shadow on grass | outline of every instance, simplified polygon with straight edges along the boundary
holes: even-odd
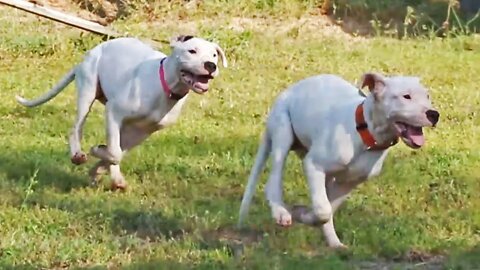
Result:
[[[89,184],[88,171],[97,160],[90,156],[88,163],[77,166],[70,163],[68,150],[59,151],[59,146],[55,149],[41,148],[32,148],[19,150],[6,147],[0,154],[0,180],[22,188],[26,188],[31,180],[36,180],[35,189],[40,190],[47,187],[53,187],[62,192],[69,192],[73,189],[87,187]],[[160,133],[149,139],[146,144],[155,143],[159,152],[169,153],[173,156],[205,157],[214,153],[222,154],[240,145],[242,153],[253,155],[258,144],[258,138],[249,137],[245,138],[213,138],[177,137]],[[160,162],[160,172],[182,176],[182,172],[192,175],[199,173],[192,165],[175,163],[171,164]],[[127,164],[136,174],[141,175],[146,170],[151,170],[150,163],[156,162],[150,158],[151,162],[139,164],[131,160],[124,161],[123,165]],[[134,151],[143,146],[138,146]]]
[[[131,270],[139,269],[144,270],[159,270],[164,269],[168,270],[173,269],[181,270],[182,269],[224,269],[225,265],[220,263],[211,262],[211,263],[200,264],[194,265],[187,263],[180,263],[172,261],[156,260],[151,261],[142,263],[135,263],[128,266],[114,268],[114,269]],[[0,269],[7,270],[39,270],[38,266],[28,265],[21,265],[13,266],[5,264],[0,264]],[[76,270],[101,270],[112,269],[111,267],[103,266],[94,266],[90,267],[70,267],[67,269]]]
[[[278,269],[278,265],[283,269],[294,269],[299,267],[302,269],[314,269],[337,270],[350,269],[347,262],[343,262],[336,257],[324,257],[315,259],[305,256],[290,256],[286,255],[282,256],[274,256],[270,257],[263,255],[246,260],[238,260],[232,259],[225,262],[210,260],[204,262],[194,263],[180,263],[172,260],[168,261],[162,260],[153,260],[146,262],[135,262],[129,265],[118,268],[123,270],[164,269],[203,269],[207,270],[214,269]]]
[[[15,151],[7,149],[2,150],[0,154],[0,175],[5,175],[2,181],[6,181],[16,186],[26,189],[32,179],[38,182],[35,184],[35,189],[42,189],[46,187],[53,187],[62,192],[69,192],[73,189],[88,186],[87,176],[83,177],[74,171],[73,165],[70,164],[67,151],[48,150],[40,148],[31,148],[33,149]]]
[[[464,252],[458,253],[448,257],[447,262],[447,268],[450,269],[479,269],[480,267],[480,242],[479,244],[470,250]]]
[[[143,209],[129,200],[121,197],[112,197],[109,201],[99,200],[95,198],[90,199],[84,198],[79,199],[63,198],[51,198],[40,193],[40,196],[35,196],[29,201],[29,205],[34,205],[41,208],[53,208],[76,215],[79,219],[83,220],[90,226],[106,226],[111,228],[111,233],[117,237],[121,237],[131,235],[140,240],[150,242],[162,241],[166,239],[180,239],[185,235],[193,231],[192,225],[187,222],[184,217],[180,216],[168,215],[160,210],[154,209]]]
[[[268,225],[262,225],[260,231],[249,225],[249,229],[237,231],[229,218],[229,211],[237,211],[243,190],[236,182],[224,186],[222,191],[206,188],[209,183],[204,183],[200,189],[208,194],[191,198],[186,194],[180,193],[175,196],[182,196],[180,201],[188,200],[190,209],[196,213],[204,213],[206,209],[211,213],[222,213],[221,220],[206,229],[197,229],[196,222],[183,213],[167,215],[161,211],[144,208],[132,201],[132,197],[115,196],[105,201],[93,199],[89,200],[74,198],[51,198],[42,195],[34,198],[36,205],[61,209],[97,223],[111,226],[113,233],[120,235],[132,235],[148,241],[160,241],[173,238],[180,241],[188,233],[196,243],[195,247],[199,250],[226,250],[234,256],[235,252],[232,242],[240,242],[246,246],[254,246],[263,241],[264,232],[272,236],[269,241],[282,245],[279,241],[274,239],[287,237],[288,231],[274,226],[272,221],[268,218]],[[368,254],[376,254],[387,261],[424,263],[439,255],[426,252],[410,252],[410,248],[416,243],[416,238],[407,235],[418,234],[425,230],[422,224],[422,217],[408,217],[404,215],[388,216],[361,206],[350,207],[348,203],[338,211],[337,228],[341,237],[356,241],[360,239],[363,247],[369,249]],[[65,167],[74,165],[59,165],[70,161],[65,160],[66,153],[34,149],[30,151],[13,152],[9,150],[0,154],[0,173],[7,175],[7,180],[25,186],[35,170],[40,168],[37,178],[40,187],[54,186],[63,192],[68,192],[73,188],[83,186],[88,183],[73,172],[69,172]],[[236,153],[247,153],[253,156],[259,140],[251,137],[201,138],[192,138],[169,136],[163,137],[159,152],[165,151],[174,155],[208,156],[213,153],[218,155],[229,150]],[[172,267],[192,269],[192,265],[173,262],[151,262],[134,264],[125,269],[159,269],[157,263],[163,263]],[[212,178],[228,174],[236,175],[239,169],[230,169],[223,166],[213,170]],[[196,166],[188,166],[184,168],[187,174],[194,177],[206,173]],[[224,269],[222,263],[208,262],[193,269]],[[322,250],[323,242],[300,239],[309,248]],[[475,258],[478,253],[478,248],[460,255],[454,258],[471,258],[472,264],[476,263]],[[170,170],[167,175],[176,175],[177,168],[173,167],[176,163],[168,164],[159,170]],[[460,249],[449,247],[447,241],[438,244],[439,248],[448,252]],[[288,247],[288,243],[271,249],[278,253],[295,247]],[[304,258],[280,263],[292,263],[292,267],[301,265],[306,259]],[[320,229],[307,230],[306,234],[315,234],[315,238],[321,238]],[[268,251],[262,251],[259,255],[269,259]],[[245,173],[242,178],[248,173],[249,168],[238,167]],[[462,259],[452,259],[452,264],[457,265]],[[341,260],[347,262],[353,257],[346,257]],[[260,214],[267,219],[268,212]],[[371,242],[365,243],[369,238]]]
[[[334,254],[319,256],[286,255],[259,253],[254,254],[247,259],[232,258],[225,261],[206,260],[201,262],[193,262],[191,261],[181,262],[173,260],[155,259],[147,259],[144,261],[135,261],[127,265],[118,265],[113,269],[130,270],[136,270],[185,269],[211,270],[212,269],[276,269],[280,264],[282,269],[321,269],[330,270],[357,269],[366,270],[389,269],[416,269],[429,270],[452,269],[477,269],[480,264],[480,251],[478,246],[472,249],[456,255],[453,262],[449,256],[444,261],[432,263],[427,262],[423,263],[409,262],[406,261],[402,262],[380,259],[371,261],[342,259],[341,257]],[[39,268],[30,265],[16,266],[11,266],[0,263],[0,269],[11,270],[31,270]],[[112,269],[112,265],[108,266],[72,267],[68,269],[85,270],[89,270]]]
[[[123,209],[117,209],[110,213],[104,213],[104,215],[111,215],[112,220],[112,227],[114,231],[120,234],[133,234],[142,239],[155,241],[159,238],[165,237],[169,239],[173,238],[177,239],[181,238],[184,234],[189,233],[192,229],[185,224],[182,224],[179,219],[172,217],[165,216],[165,215],[158,211],[139,211],[137,210],[131,211]]]
[[[350,263],[342,260],[335,256],[310,257],[304,256],[290,256],[286,255],[269,257],[264,254],[257,255],[252,258],[247,260],[235,259],[231,258],[227,260],[223,261],[212,259],[207,259],[200,261],[192,261],[187,259],[180,262],[175,260],[161,259],[146,259],[142,261],[137,260],[127,265],[122,265],[74,267],[69,267],[69,269],[82,270],[119,269],[120,270],[169,270],[174,269],[178,270],[189,269],[204,270],[223,269],[278,269],[279,265],[283,269],[297,269],[295,268],[306,269],[343,270],[352,269]],[[3,269],[22,270],[39,269],[29,265],[17,266],[0,265]]]

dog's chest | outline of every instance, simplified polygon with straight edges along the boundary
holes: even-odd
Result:
[[[333,174],[334,177],[339,181],[362,181],[380,174],[382,169],[383,163],[387,154],[387,151],[377,152],[379,151],[366,151],[353,160],[343,169]]]
[[[160,108],[155,110],[150,114],[149,118],[154,125],[155,125],[157,129],[161,129],[167,127],[176,123],[181,113],[183,103],[184,102],[180,101],[175,104],[175,105],[170,107],[169,109],[167,108]]]

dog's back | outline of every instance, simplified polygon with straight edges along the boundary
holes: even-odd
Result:
[[[270,118],[275,118],[276,110],[280,111],[284,110],[288,111],[289,117],[296,136],[308,147],[310,139],[308,134],[317,134],[312,130],[327,126],[336,126],[352,122],[353,110],[350,108],[354,108],[353,103],[360,103],[365,97],[359,94],[359,90],[353,85],[339,76],[326,74],[307,78],[295,83],[279,96],[274,106]]]
[[[119,38],[101,44],[99,48],[99,54],[97,65],[98,77],[103,90],[108,95],[108,91],[116,91],[120,87],[124,86],[129,83],[129,78],[133,78],[132,74],[138,66],[138,65],[147,60],[155,58],[163,58],[165,55],[155,50],[148,45],[135,38]]]
[[[286,92],[289,96],[289,110],[308,109],[329,110],[333,107],[351,103],[353,101],[364,99],[353,85],[337,75],[323,74],[304,79],[293,85]]]

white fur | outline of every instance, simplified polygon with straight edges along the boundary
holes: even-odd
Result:
[[[81,63],[72,68],[62,80],[48,92],[35,100],[29,101],[17,95],[18,102],[27,107],[33,107],[44,103],[56,96],[71,82],[75,79],[77,88],[77,117],[69,139],[72,162],[80,164],[86,161],[86,154],[82,152],[81,145],[82,129],[86,118],[94,101],[98,98],[97,94],[102,91],[106,98],[105,111],[107,138],[107,146],[100,145],[91,148],[91,154],[101,159],[90,172],[94,184],[99,174],[105,172],[108,168],[114,184],[119,187],[125,187],[126,183],[120,171],[119,164],[126,151],[139,144],[152,133],[176,122],[187,98],[189,89],[202,95],[207,89],[208,83],[198,88],[197,75],[211,75],[212,79],[218,75],[218,67],[214,72],[206,70],[205,63],[210,62],[216,65],[219,57],[222,61],[224,66],[228,65],[223,50],[215,43],[194,37],[180,36],[172,42],[172,54],[164,60],[165,79],[172,92],[186,96],[178,101],[168,98],[165,94],[159,76],[160,60],[167,56],[134,38],[120,38],[101,43],[88,52]]]
[[[418,78],[397,76],[387,78],[375,73],[368,73],[363,76],[360,86],[368,85],[371,93],[367,96],[359,94],[359,89],[336,75],[320,75],[301,80],[279,95],[267,119],[266,129],[247,183],[239,214],[239,225],[241,226],[248,212],[249,206],[255,190],[255,185],[268,157],[272,158],[272,165],[265,192],[273,217],[279,225],[288,226],[292,224],[292,219],[308,224],[321,224],[328,245],[334,248],[345,247],[337,236],[333,223],[333,214],[354,188],[369,178],[379,174],[389,150],[368,151],[356,129],[355,109],[364,100],[364,116],[370,132],[378,143],[387,143],[394,140],[399,135],[394,127],[399,121],[411,125],[424,127],[435,125],[438,120],[438,112],[433,110],[426,90],[420,83]],[[301,208],[287,209],[282,197],[282,177],[285,159],[292,149],[303,159],[303,167],[309,186],[312,203],[312,209],[308,211]],[[437,115],[437,120],[429,120],[426,115],[427,110]],[[403,141],[411,147],[415,146],[409,139],[401,137]]]

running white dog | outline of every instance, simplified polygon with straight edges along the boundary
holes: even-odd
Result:
[[[341,248],[345,247],[338,238],[333,224],[333,214],[354,188],[369,178],[379,174],[390,146],[397,143],[399,136],[407,146],[415,149],[421,147],[425,142],[422,127],[431,127],[436,125],[439,119],[439,113],[433,109],[427,91],[418,77],[387,77],[374,73],[366,73],[361,80],[360,89],[368,85],[371,93],[366,97],[353,85],[335,75],[321,75],[308,78],[296,83],[278,97],[268,118],[265,132],[252,169],[241,205],[238,224],[241,225],[247,214],[257,180],[270,154],[272,158],[272,168],[265,191],[274,218],[279,225],[288,226],[292,224],[292,213],[294,220],[311,225],[322,224],[322,229],[328,245],[333,248]],[[294,207],[291,214],[282,200],[282,174],[285,160],[290,150],[294,150],[303,160],[303,168],[310,188],[312,204],[311,211],[301,206]]]
[[[187,98],[190,89],[199,94],[207,92],[210,80],[218,75],[217,61],[220,56],[225,68],[228,62],[220,45],[192,36],[180,36],[172,41],[172,52],[169,57],[134,38],[119,38],[101,43],[87,53],[83,61],[69,71],[66,75],[56,86],[39,98],[29,101],[17,95],[18,102],[25,106],[32,107],[45,103],[54,97],[75,79],[77,90],[77,117],[69,138],[71,161],[78,165],[87,162],[87,155],[81,150],[82,127],[94,101],[98,100],[106,106],[105,114],[107,137],[107,145],[99,145],[91,148],[90,153],[101,160],[90,171],[92,184],[96,184],[100,175],[109,169],[113,188],[126,189],[126,182],[120,170],[119,164],[125,152],[142,142],[154,132],[175,123]]]

